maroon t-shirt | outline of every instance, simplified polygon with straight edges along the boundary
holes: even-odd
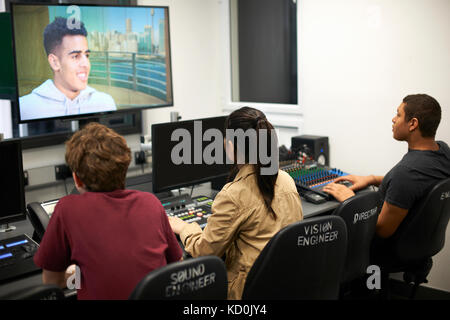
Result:
[[[75,264],[81,268],[81,288],[77,292],[78,299],[127,299],[138,283],[147,273],[168,263],[178,261],[182,256],[182,251],[171,228],[164,210],[159,200],[152,194],[134,190],[118,190],[111,192],[87,192],[80,195],[71,195],[61,198],[56,207],[34,259],[35,264],[43,269],[56,272],[64,272],[69,265]]]

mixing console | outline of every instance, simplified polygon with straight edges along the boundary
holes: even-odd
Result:
[[[193,222],[197,222],[203,230],[207,223],[207,219],[212,213],[211,208],[213,199],[205,196],[199,196],[191,198],[187,195],[183,195],[176,197],[172,197],[160,200],[168,216],[174,216],[179,218],[189,223]]]
[[[197,222],[203,229],[206,225],[207,219],[212,213],[211,210],[213,199],[205,196],[199,196],[192,198],[188,195],[182,195],[180,196],[171,197],[163,199],[160,199],[165,210],[168,216],[175,216],[187,222]],[[50,218],[58,201],[58,200],[53,200],[41,204]]]
[[[338,169],[319,166],[315,166],[307,168],[296,163],[282,166],[281,169],[288,173],[294,180],[300,194],[306,198],[306,200],[316,203],[320,203],[332,199],[330,195],[322,191],[324,186],[332,182],[337,178],[348,174]],[[348,186],[352,184],[342,183]]]
[[[4,281],[8,281],[13,278],[22,276],[26,274],[40,271],[41,269],[34,264],[33,257],[38,248],[38,244],[26,235],[22,234],[8,239],[0,240],[0,283]]]

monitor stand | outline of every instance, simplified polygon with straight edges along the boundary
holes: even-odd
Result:
[[[8,224],[5,224],[0,226],[0,233],[4,233],[16,230],[16,227]]]

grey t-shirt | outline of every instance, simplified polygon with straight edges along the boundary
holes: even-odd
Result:
[[[398,207],[409,210],[415,206],[415,204],[431,191],[432,187],[439,181],[450,177],[450,148],[444,141],[437,141],[440,148],[436,151],[424,150],[408,150],[400,162],[389,171],[383,179],[379,189],[380,194],[382,199],[387,202]]]

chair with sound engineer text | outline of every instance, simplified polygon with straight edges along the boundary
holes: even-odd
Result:
[[[143,278],[137,285],[129,298],[131,300],[226,300],[227,296],[227,274],[223,260],[216,256],[202,256],[172,263],[152,271]]]

